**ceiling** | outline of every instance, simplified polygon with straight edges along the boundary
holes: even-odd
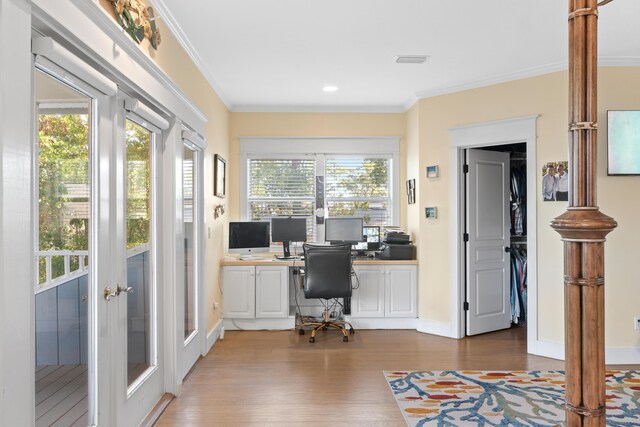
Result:
[[[405,112],[417,99],[565,69],[567,65],[567,28],[568,2],[564,0],[326,0],[320,1],[299,0],[152,0],[165,25],[173,31],[231,111],[322,111]],[[599,9],[599,56],[601,65],[640,65],[640,0],[616,0]],[[396,55],[429,55],[428,62],[419,65],[395,63]],[[324,93],[322,87],[329,84],[339,87],[337,92]]]

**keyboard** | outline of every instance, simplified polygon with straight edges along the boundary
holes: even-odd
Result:
[[[275,256],[275,259],[280,260],[298,260],[302,261],[304,260],[304,256],[291,256],[287,257],[283,256]]]

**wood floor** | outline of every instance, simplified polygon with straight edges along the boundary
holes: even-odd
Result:
[[[182,395],[173,400],[155,426],[400,426],[406,425],[382,374],[382,370],[436,370],[459,369],[498,370],[564,369],[564,362],[526,354],[526,330],[520,326],[508,330],[457,340],[444,338],[407,330],[362,330],[351,336],[349,343],[343,343],[338,331],[320,332],[314,344],[307,342],[308,334],[300,337],[295,331],[227,331],[224,340],[218,340],[206,358],[200,360],[184,383]]]

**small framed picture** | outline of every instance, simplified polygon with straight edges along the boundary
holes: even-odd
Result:
[[[415,202],[415,179],[410,179],[406,181],[408,204],[414,204]]]
[[[437,217],[437,208],[435,207],[426,207],[425,210],[425,215],[427,219],[436,219]]]
[[[433,166],[427,166],[426,168],[426,172],[427,178],[437,178],[439,175],[439,166],[435,165],[431,165]]]
[[[214,160],[214,195],[220,197],[224,198],[226,194],[226,161],[222,157],[215,153]]]

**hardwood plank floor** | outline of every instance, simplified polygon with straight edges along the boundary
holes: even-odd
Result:
[[[157,426],[371,426],[406,426],[382,373],[383,370],[435,370],[458,369],[501,370],[564,369],[564,361],[528,355],[526,351],[526,329],[515,327],[504,331],[456,340],[405,330],[359,330],[345,344],[337,332],[319,333],[316,343],[312,344],[307,341],[309,335],[299,336],[295,331],[227,331],[224,340],[219,340],[208,355],[197,363],[193,372],[184,383],[182,395],[172,401],[158,421]]]

